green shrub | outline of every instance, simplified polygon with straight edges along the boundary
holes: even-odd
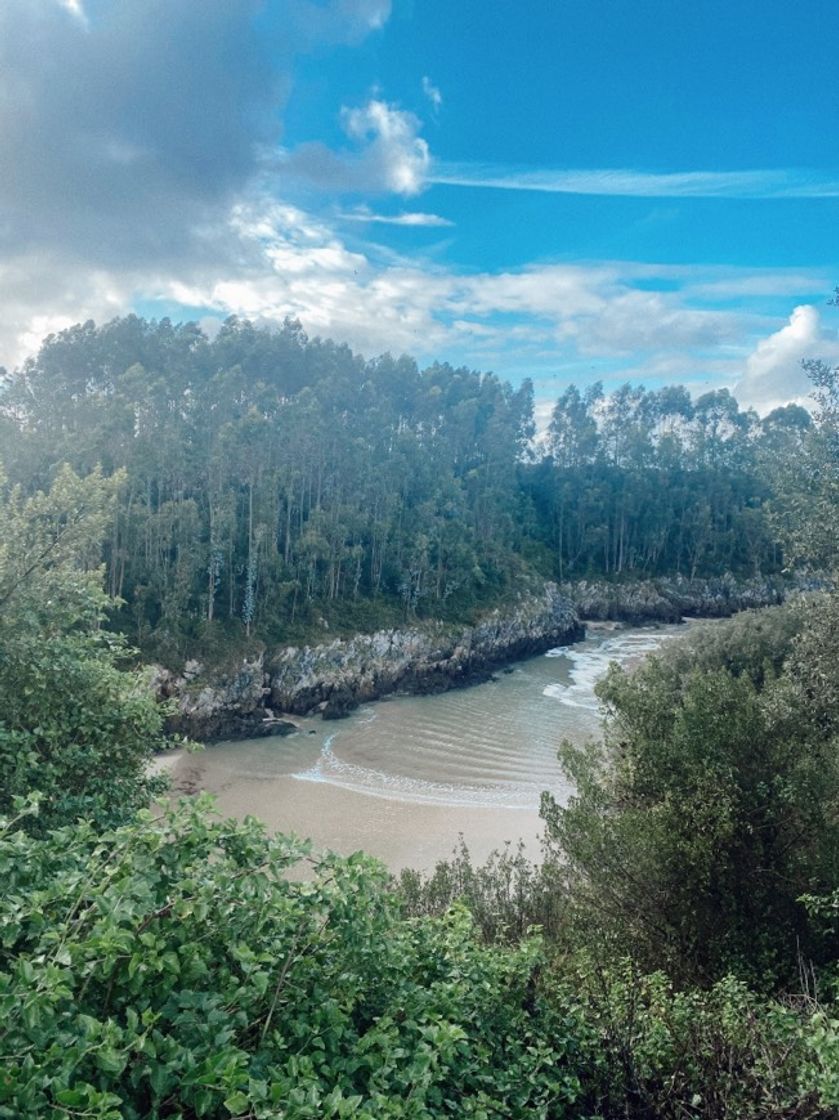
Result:
[[[7,491],[0,471],[0,813],[10,811],[14,798],[39,789],[43,794],[38,827],[61,824],[83,815],[107,824],[128,818],[161,787],[146,772],[153,750],[167,745],[163,732],[163,715],[142,675],[130,669],[125,641],[103,629],[110,603],[103,586],[103,571],[98,565],[103,527],[111,515],[120,478],[104,479],[97,471],[83,480],[64,467],[49,491],[24,499],[18,490]]]
[[[312,879],[291,882],[287,873],[310,858],[307,845],[292,838],[266,836],[258,822],[212,822],[199,801],[155,821],[145,812],[135,825],[102,834],[84,823],[38,838],[13,827],[0,841],[0,1053],[9,1056],[0,1073],[0,1117],[90,1118],[224,1117],[301,1118],[566,1117],[579,1092],[580,1036],[573,1013],[549,1009],[537,988],[542,949],[534,939],[506,951],[480,945],[466,909],[455,908],[436,920],[402,919],[382,867],[366,857],[325,857],[308,863]]]
[[[820,962],[835,959],[836,940],[818,935],[798,897],[828,891],[835,885],[839,860],[839,754],[836,735],[839,690],[838,599],[824,596],[809,606],[772,614],[765,625],[759,615],[652,658],[630,674],[615,666],[597,690],[608,710],[605,743],[564,748],[563,759],[577,792],[564,808],[545,797],[544,810],[557,849],[576,938],[609,954],[630,952],[645,971],[662,968],[680,982],[708,984],[731,970],[760,984],[786,983],[795,972],[798,951]],[[773,662],[768,653],[776,644],[787,653]],[[792,638],[795,618],[804,629]]]
[[[661,972],[643,976],[630,962],[620,962],[606,969],[585,961],[576,968],[575,983],[579,1014],[598,1038],[585,1085],[585,1109],[604,1120],[818,1120],[839,1116],[839,1033],[834,1008],[826,1009],[802,1000],[784,1002],[763,1000],[734,977],[725,977],[707,991],[677,990]]]

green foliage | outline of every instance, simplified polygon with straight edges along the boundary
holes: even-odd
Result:
[[[153,821],[147,812],[130,827],[103,834],[84,824],[38,839],[14,829],[0,840],[0,930],[0,1053],[7,1055],[0,1074],[0,1117],[105,1118],[205,1117],[302,1118],[563,1117],[579,1093],[579,1037],[571,1011],[549,1009],[534,988],[542,953],[534,940],[502,952],[479,946],[466,910],[455,908],[439,920],[411,921],[400,918],[396,899],[385,888],[385,869],[364,857],[314,859],[304,882],[288,876],[308,855],[308,846],[292,838],[268,837],[255,821],[215,823],[198,802]]]
[[[493,852],[483,865],[475,866],[463,838],[450,860],[439,862],[428,877],[412,869],[404,869],[399,876],[399,892],[406,915],[441,915],[456,903],[466,904],[482,938],[489,943],[514,943],[521,940],[536,926],[552,942],[559,940],[564,930],[564,901],[557,888],[556,871],[548,851],[541,863],[535,865],[526,858],[522,842],[515,849],[508,845],[502,850]]]
[[[435,918],[403,917],[401,898],[386,889],[386,871],[366,856],[311,858],[308,845],[290,837],[268,837],[257,821],[217,822],[201,801],[183,805],[156,820],[146,811],[130,826],[104,833],[85,823],[33,838],[11,821],[0,840],[0,1118],[42,1117],[46,1120],[149,1120],[172,1116],[295,1120],[463,1117],[508,1119],[741,1120],[785,1116],[810,1120],[834,1116],[839,1103],[839,1029],[832,1004],[765,1001],[729,977],[706,992],[679,991],[660,973],[645,976],[623,961],[604,969],[580,955],[552,962],[534,937],[509,945],[483,945],[468,911],[457,904]]]
[[[492,375],[436,363],[421,372],[409,358],[364,361],[344,346],[306,336],[293,321],[273,333],[232,318],[211,342],[192,324],[149,322],[130,316],[97,329],[91,322],[47,339],[39,355],[11,376],[0,402],[0,423],[14,428],[14,477],[28,488],[46,484],[63,461],[84,475],[101,463],[106,474],[124,468],[126,477],[104,536],[108,592],[124,602],[117,624],[147,654],[176,664],[192,651],[206,657],[245,638],[249,644],[312,639],[328,625],[333,632],[434,616],[463,622],[537,574],[543,578],[776,571],[782,558],[769,536],[763,505],[769,493],[765,465],[794,450],[778,438],[783,423],[765,428],[723,391],[692,402],[684,389],[645,390],[624,385],[607,398],[598,386],[582,395],[572,386],[557,402],[546,443],[533,444],[533,398],[529,381],[516,390]]]
[[[794,454],[781,455],[768,465],[776,496],[773,505],[773,528],[783,541],[789,562],[800,565],[808,564],[819,569],[837,570],[839,563],[839,370],[818,359],[803,363],[813,384],[816,407],[815,424],[806,428],[794,447]]]
[[[605,969],[585,959],[571,973],[579,1002],[577,1012],[598,1039],[586,1084],[585,1115],[632,1120],[824,1120],[839,1116],[839,1032],[835,1008],[811,1000],[765,1001],[733,977],[725,977],[706,992],[677,990],[662,972],[644,975],[626,961]]]
[[[523,482],[536,510],[535,534],[554,551],[557,576],[563,580],[588,576],[714,575],[729,571],[752,573],[775,570],[781,557],[770,533],[763,507],[771,492],[767,462],[771,445],[772,462],[796,456],[792,444],[778,445],[777,426],[766,428],[753,412],[742,412],[727,390],[708,392],[693,402],[684,387],[669,387],[650,392],[624,384],[606,398],[599,383],[582,394],[572,385],[557,402],[547,433],[547,457],[526,474]]]
[[[830,610],[833,600],[823,596],[816,596],[811,607],[804,597],[793,597],[782,605],[743,612],[723,622],[697,626],[687,638],[667,648],[665,667],[675,702],[681,678],[694,670],[723,670],[735,677],[746,676],[756,688],[761,689],[766,680],[778,675],[796,644],[806,624],[811,628],[823,613]]]
[[[107,471],[125,467],[126,479],[106,540],[108,590],[127,603],[118,622],[141,648],[175,662],[195,646],[212,650],[221,630],[275,642],[301,630],[317,633],[323,617],[339,626],[359,601],[375,601],[396,618],[468,612],[511,586],[522,529],[514,467],[532,430],[532,394],[528,383],[517,391],[490,375],[438,365],[420,374],[414,362],[385,356],[366,364],[346,347],[307,338],[297,323],[272,333],[232,319],[210,343],[193,324],[148,323],[131,316],[97,330],[91,322],[48,339],[39,355],[13,376],[0,404],[0,414],[21,428],[20,476],[27,486],[65,460],[84,473],[101,462]]]
[[[615,667],[598,689],[608,712],[606,744],[564,749],[564,761],[578,792],[564,809],[546,797],[544,808],[554,840],[561,851],[570,906],[580,937],[610,951],[631,952],[645,970],[662,967],[680,981],[707,983],[731,969],[762,983],[784,981],[794,972],[797,951],[817,960],[831,960],[837,944],[816,934],[799,896],[831,889],[839,862],[839,760],[835,716],[839,680],[835,598],[826,597],[776,614],[767,632],[785,634],[787,657],[780,674],[767,656],[766,629],[758,620],[739,621],[679,653],[653,657],[630,675]],[[816,649],[824,676],[825,701],[814,701],[809,677],[810,652]],[[790,642],[788,628],[795,616],[804,629]]]
[[[764,512],[770,494],[789,558],[833,564],[836,538],[837,371],[813,365],[820,411],[778,410],[760,422],[721,390],[692,401],[683,389],[566,392],[556,406],[542,459],[533,450],[533,394],[472,371],[385,357],[366,363],[341,346],[307,338],[294,322],[273,334],[231,319],[212,343],[195,327],[128,319],[63,332],[12,377],[0,403],[0,429],[13,446],[17,489],[0,480],[0,811],[7,814],[0,836],[0,1119],[335,1118],[614,1120],[811,1120],[839,1116],[839,1012],[832,997],[839,949],[839,595],[798,603],[707,630],[628,674],[614,669],[600,688],[609,716],[605,744],[563,750],[577,793],[566,808],[544,799],[550,840],[540,866],[508,848],[477,868],[464,847],[428,879],[406,872],[397,886],[366,856],[316,858],[295,838],[267,836],[258,822],[216,822],[201,799],[151,817],[147,760],[163,737],[160,712],[126,662],[128,648],[106,628],[109,606],[122,601],[119,625],[155,654],[178,659],[192,646],[239,652],[241,644],[394,624],[419,615],[462,621],[534,576],[773,570],[782,562]],[[795,1000],[758,996],[800,973],[807,986]]]
[[[146,770],[153,748],[163,746],[162,716],[140,674],[120,667],[127,652],[121,639],[103,629],[108,604],[99,559],[101,538],[113,512],[120,475],[108,480],[97,472],[82,480],[67,468],[61,470],[49,491],[24,498],[18,489],[9,491],[0,484],[0,812],[8,812],[15,797],[42,790],[40,829],[84,815],[106,822],[119,819],[146,802],[159,784],[147,779]]]

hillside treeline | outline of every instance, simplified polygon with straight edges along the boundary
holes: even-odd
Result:
[[[125,471],[115,512],[104,539],[108,592],[124,603],[118,622],[136,644],[164,655],[218,642],[220,631],[280,641],[323,620],[350,630],[414,616],[460,617],[499,598],[531,575],[553,578],[776,571],[782,559],[767,525],[765,506],[778,460],[795,456],[810,422],[805,410],[789,406],[760,421],[722,389],[692,400],[684,388],[567,389],[556,404],[547,433],[535,439],[533,390],[526,380],[518,390],[491,374],[437,364],[421,371],[409,357],[363,360],[346,346],[308,337],[293,321],[273,332],[231,319],[211,341],[194,325],[127,317],[98,328],[89,322],[47,339],[38,355],[9,377],[0,398],[0,424],[7,472],[28,493],[48,487],[61,463],[81,473]]]

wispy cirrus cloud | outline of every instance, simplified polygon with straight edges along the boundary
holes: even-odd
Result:
[[[436,164],[429,173],[428,182],[432,184],[520,191],[619,197],[660,198],[709,198],[748,199],[839,198],[839,172],[796,169],[778,169],[727,171],[650,172],[628,169],[531,169],[465,162]]]
[[[364,223],[380,224],[409,227],[425,227],[436,228],[453,227],[455,223],[447,218],[433,213],[421,212],[401,212],[397,214],[384,214],[376,213],[365,207],[360,207],[354,210],[340,215],[343,220]]]
[[[443,97],[440,90],[431,80],[426,74],[422,79],[422,89],[424,94],[436,112],[441,108],[443,101]]]

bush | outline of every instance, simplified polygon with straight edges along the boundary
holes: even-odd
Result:
[[[13,827],[0,841],[0,871],[5,887],[0,906],[0,1052],[14,1056],[0,1075],[0,1118],[88,1116],[100,1120],[167,1117],[327,1118],[564,1117],[579,1093],[580,1037],[572,1012],[549,1009],[537,986],[542,950],[534,939],[506,951],[480,945],[466,909],[456,907],[436,920],[401,919],[383,867],[364,856],[312,860],[307,881],[289,881],[288,873],[310,858],[307,846],[290,837],[268,838],[257,821],[215,823],[199,801],[155,821],[145,812],[135,825],[102,834],[84,823],[40,839]]]
[[[839,709],[839,630],[833,626],[837,600],[827,597],[808,607],[739,622],[680,650],[654,657],[630,674],[615,667],[598,689],[608,714],[605,744],[564,748],[564,761],[578,791],[565,808],[546,797],[544,807],[553,841],[562,855],[561,867],[577,937],[610,953],[629,951],[646,971],[662,968],[680,982],[708,984],[731,970],[760,984],[784,983],[795,971],[798,950],[820,962],[835,959],[836,939],[819,936],[798,897],[833,888],[839,863],[839,754],[834,716]],[[768,659],[779,629],[785,633],[786,661]],[[789,636],[792,618],[801,617],[804,628],[796,639]],[[813,656],[824,678],[814,690],[811,678]]]
[[[103,571],[98,565],[103,527],[111,514],[119,477],[108,480],[96,472],[83,480],[67,469],[61,469],[50,491],[24,500],[19,491],[4,492],[0,473],[0,812],[8,812],[16,796],[42,790],[41,817],[33,824],[45,829],[86,815],[106,824],[127,819],[160,788],[160,782],[149,779],[146,769],[154,749],[166,746],[162,714],[142,676],[127,666],[129,652],[123,640],[103,629],[110,602],[103,588]]]
[[[606,969],[585,961],[577,966],[575,990],[579,999],[578,1014],[596,1034],[581,1113],[614,1120],[825,1120],[839,1116],[839,1036],[834,1010],[802,1001],[764,1001],[733,977],[724,977],[707,992],[676,990],[662,972],[643,975],[629,962],[620,962]]]
[[[493,852],[483,865],[475,867],[463,838],[450,860],[438,862],[430,877],[412,869],[404,869],[399,878],[399,893],[405,913],[410,916],[441,915],[457,902],[467,906],[483,939],[488,943],[513,943],[523,940],[535,926],[548,940],[555,941],[564,929],[564,902],[557,889],[555,870],[549,856],[540,864],[532,863],[525,857],[523,843],[514,849],[508,844],[503,850]]]

